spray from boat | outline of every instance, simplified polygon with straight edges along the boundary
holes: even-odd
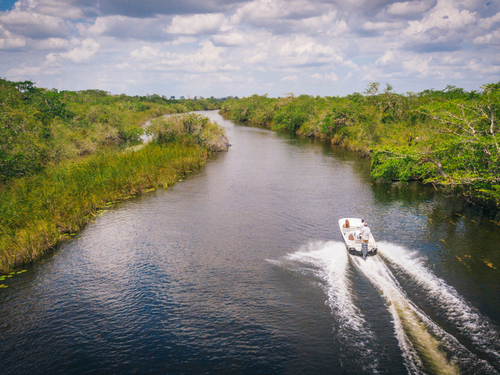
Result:
[[[425,293],[427,300],[432,302],[433,306],[440,311],[440,316],[456,329],[471,342],[475,349],[488,355],[497,368],[500,368],[500,329],[493,324],[488,318],[483,316],[477,309],[473,307],[451,286],[433,274],[425,265],[425,261],[416,251],[412,252],[402,247],[388,243],[380,243],[383,250],[380,254],[386,262],[400,272],[404,273],[406,277],[410,277],[416,286]]]
[[[372,348],[374,336],[364,315],[356,305],[354,293],[350,275],[350,267],[347,253],[343,244],[336,242],[317,242],[310,244],[280,260],[267,260],[273,264],[297,272],[313,276],[322,282],[320,284],[328,298],[325,303],[330,307],[334,320],[334,329],[348,352],[362,352],[363,356],[359,357],[359,364],[364,372],[377,373],[378,359]]]
[[[336,320],[341,321],[339,333],[350,340],[360,340],[358,344],[351,342],[366,357],[374,361],[373,370],[377,367],[375,353],[369,351],[377,338],[371,329],[369,319],[358,306],[356,295],[356,286],[353,282],[353,272],[358,272],[365,276],[378,291],[386,303],[387,309],[392,318],[394,333],[403,356],[404,363],[409,373],[429,373],[452,374],[460,373],[463,368],[468,372],[494,374],[500,366],[497,361],[499,341],[498,329],[463,299],[455,290],[433,274],[415,254],[403,248],[385,243],[378,243],[380,256],[370,257],[364,261],[361,257],[348,255],[343,243],[335,242],[317,243],[309,245],[273,263],[299,272],[312,274],[323,282],[323,287],[328,297],[327,302]],[[476,350],[474,353],[432,319],[411,300],[388,265],[398,269],[397,275],[412,278],[429,293],[428,302],[443,310],[450,324],[468,338]],[[478,357],[477,352],[483,359],[486,353],[491,360],[487,361]]]

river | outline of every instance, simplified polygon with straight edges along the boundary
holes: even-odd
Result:
[[[214,155],[203,168],[167,190],[161,189],[112,206],[75,236],[31,266],[3,281],[9,288],[0,289],[0,351],[2,374],[328,374],[382,374],[431,373],[498,374],[500,370],[500,217],[436,193],[433,188],[418,185],[376,184],[369,178],[369,162],[352,153],[311,140],[225,121],[215,111],[201,112],[225,126],[232,146],[228,152]],[[343,217],[365,217],[379,245],[379,255],[365,260],[346,253],[336,221]]]

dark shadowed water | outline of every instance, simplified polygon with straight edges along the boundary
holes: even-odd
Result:
[[[433,189],[414,184],[406,186],[372,184],[368,161],[350,153],[307,140],[262,129],[234,125],[213,112],[204,113],[228,128],[231,151],[214,156],[204,168],[167,190],[159,190],[112,207],[73,238],[24,272],[0,282],[9,286],[0,290],[0,372],[4,374],[366,374],[442,373],[495,374],[500,373],[500,217],[435,194]],[[340,217],[363,217],[368,221],[379,246],[379,256],[364,260],[347,254],[336,223]]]

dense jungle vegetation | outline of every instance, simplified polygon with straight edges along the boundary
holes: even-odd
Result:
[[[40,172],[46,166],[56,164],[63,160],[78,157],[95,152],[100,149],[111,145],[122,146],[132,141],[137,141],[144,130],[141,126],[147,119],[167,114],[219,108],[221,104],[214,99],[186,100],[168,100],[158,95],[139,96],[113,95],[101,90],[61,91],[38,88],[31,81],[15,82],[0,79],[0,165],[0,181]]]
[[[323,138],[334,144],[356,150],[371,158],[371,173],[374,178],[384,181],[400,181],[421,180],[465,197],[469,202],[500,208],[500,83],[482,85],[481,91],[468,91],[450,85],[443,90],[427,90],[417,93],[396,94],[390,84],[381,92],[379,83],[370,83],[363,94],[356,93],[342,97],[316,97],[304,95],[296,97],[291,94],[278,99],[256,95],[238,100],[230,99],[222,103],[221,114],[235,121],[267,126],[273,129],[284,129],[311,137]]]
[[[48,90],[35,87],[32,82],[14,82],[0,79],[0,274],[8,272],[15,266],[34,260],[62,239],[73,234],[87,222],[116,202],[161,186],[168,187],[188,172],[200,167],[211,152],[225,149],[226,141],[223,128],[201,116],[192,114],[158,118],[153,120],[147,130],[143,125],[148,119],[166,114],[218,108],[220,104],[215,100],[166,100],[157,95],[143,97],[115,96],[99,90],[89,90],[78,92]],[[138,138],[146,132],[152,140],[143,145]]]

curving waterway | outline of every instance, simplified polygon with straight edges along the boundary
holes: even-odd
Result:
[[[267,130],[232,124],[213,112],[202,112],[226,127],[232,146],[229,152],[216,155],[202,168],[168,190],[158,190],[108,208],[103,215],[34,265],[2,282],[9,287],[0,290],[0,365],[2,374],[337,374],[456,374],[500,374],[500,217],[443,196],[415,183],[406,186],[372,184],[368,161],[350,153],[317,142]],[[379,255],[364,260],[347,254],[336,223],[340,217],[363,217],[368,221],[379,246]]]

